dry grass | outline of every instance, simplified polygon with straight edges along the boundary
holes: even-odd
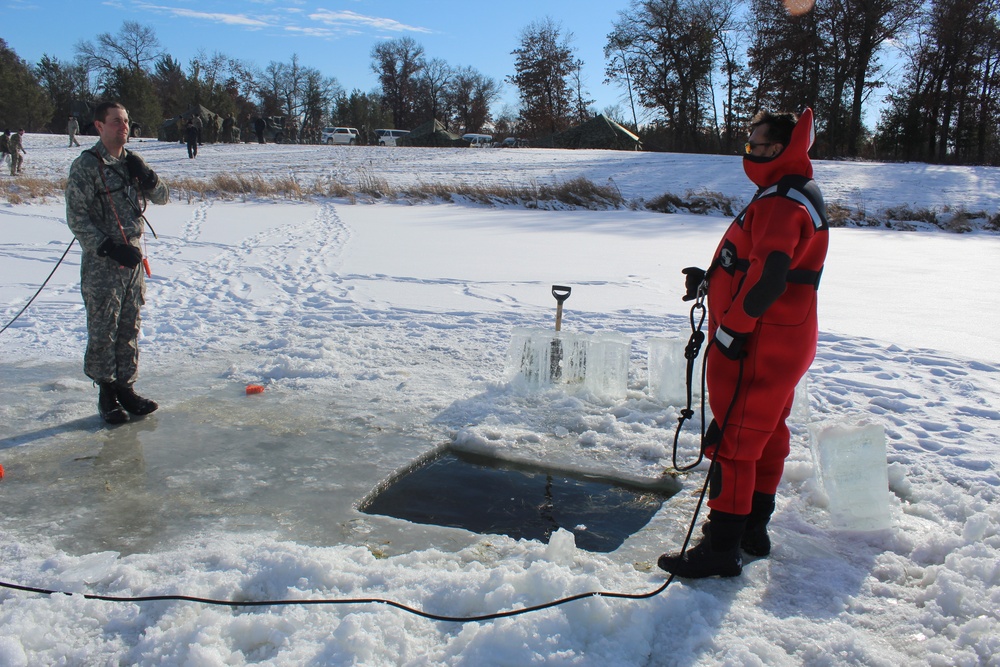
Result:
[[[718,214],[732,217],[737,213],[735,199],[717,192],[688,190],[683,197],[668,192],[652,200],[626,202],[612,178],[602,185],[582,177],[550,183],[506,184],[422,183],[395,187],[385,178],[370,169],[362,168],[353,173],[344,173],[321,178],[311,183],[303,183],[295,175],[267,176],[257,173],[218,174],[207,179],[184,178],[167,181],[174,199],[189,202],[208,199],[236,200],[268,199],[304,201],[317,197],[343,199],[351,203],[380,200],[406,202],[433,201],[449,202],[464,201],[487,206],[521,206],[534,209],[577,209],[602,210],[625,207],[669,213]],[[827,216],[831,227],[883,227],[901,230],[914,230],[921,223],[932,224],[947,231],[962,233],[978,229],[1000,232],[1000,214],[946,207],[939,211],[931,208],[913,208],[907,205],[885,208],[876,215],[869,215],[863,203],[853,206],[828,201]],[[0,199],[13,205],[46,200],[63,196],[67,179],[52,180],[28,177],[0,178]]]
[[[684,212],[703,215],[716,212],[726,216],[736,216],[735,199],[717,192],[705,190],[698,191],[688,190],[683,198],[671,193],[666,193],[646,203],[646,209],[666,213]]]
[[[46,179],[27,177],[17,177],[15,178],[0,178],[0,199],[4,199],[12,205],[33,201],[44,203],[51,197],[59,197],[64,194],[66,183],[65,178],[54,181]]]

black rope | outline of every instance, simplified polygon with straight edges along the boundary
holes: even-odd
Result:
[[[75,237],[70,243],[48,276],[36,292],[25,305],[0,331],[1,334],[16,321],[27,309],[38,296],[47,284],[69,252],[76,240]]]
[[[679,437],[685,422],[695,416],[692,408],[693,398],[693,380],[695,363],[705,339],[705,334],[702,330],[706,318],[707,310],[704,304],[704,291],[699,291],[699,297],[691,307],[689,318],[692,332],[685,348],[686,370],[685,374],[686,382],[686,407],[681,410],[674,436],[672,455],[673,468],[679,472],[686,472],[700,465],[704,456],[703,447],[699,447],[699,453],[695,461],[689,465],[681,466],[678,462],[678,451]],[[701,442],[705,439],[705,402],[706,368],[707,353],[702,361],[701,384]],[[701,312],[696,324],[695,320],[697,312]]]
[[[389,606],[417,616],[436,621],[463,623],[487,621],[518,616],[562,605],[579,600],[596,597],[639,600],[655,597],[671,584],[675,576],[671,575],[662,585],[651,591],[643,593],[628,593],[597,591],[587,592],[524,608],[474,616],[461,617],[436,614],[412,607],[392,600],[379,598],[253,600],[239,601],[217,599],[175,594],[143,596],[118,596],[91,594],[76,594],[62,591],[26,586],[0,581],[0,587],[25,592],[49,595],[81,596],[88,600],[133,603],[165,601],[178,601],[235,608],[243,607],[293,606],[344,605],[379,604]]]

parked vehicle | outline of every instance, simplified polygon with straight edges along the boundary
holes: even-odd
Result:
[[[379,146],[396,146],[397,139],[404,137],[410,133],[410,130],[390,129],[376,129],[375,132]]]
[[[323,129],[321,136],[321,143],[329,145],[354,145],[359,143],[359,133],[357,129],[345,127],[328,127]]]
[[[470,133],[462,136],[462,139],[468,141],[471,147],[490,147],[494,145],[492,135]]]
[[[528,147],[529,144],[527,139],[511,137],[506,137],[499,145],[499,147],[506,148],[513,148]]]

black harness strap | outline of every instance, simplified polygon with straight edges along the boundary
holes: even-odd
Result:
[[[809,214],[817,231],[823,231],[829,228],[824,201],[818,187],[813,179],[798,175],[785,175],[776,184],[758,191],[747,206],[734,218],[734,223],[742,226],[744,217],[750,206],[756,201],[767,197],[780,196],[790,199],[803,206]],[[746,273],[751,265],[749,259],[737,257],[735,245],[727,240],[707,271],[707,277],[717,268],[721,268],[732,276],[737,272]],[[790,269],[786,275],[786,282],[793,284],[811,285],[818,291],[823,269],[816,271],[805,269]]]

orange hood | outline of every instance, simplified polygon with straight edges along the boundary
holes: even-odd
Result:
[[[765,187],[775,184],[781,177],[791,174],[799,175],[811,178],[814,173],[808,152],[814,142],[815,134],[813,123],[813,111],[807,107],[800,115],[788,144],[780,154],[772,158],[759,158],[747,155],[743,158],[744,172],[759,187]]]

